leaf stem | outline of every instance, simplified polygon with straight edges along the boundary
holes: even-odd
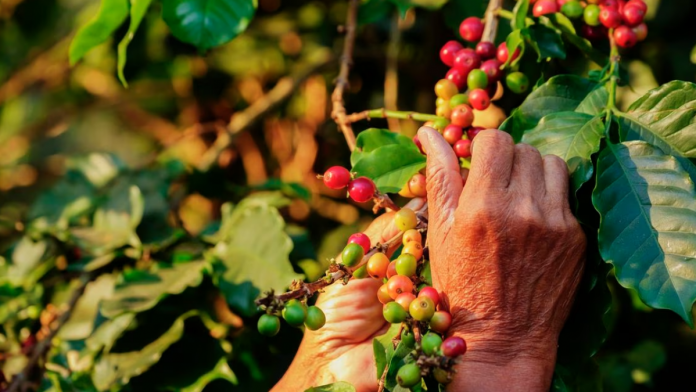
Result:
[[[611,114],[616,108],[616,93],[618,82],[618,77],[617,75],[619,67],[620,57],[617,45],[613,35],[613,29],[611,29],[608,34],[611,48],[610,55],[610,59],[609,77],[607,89],[609,94],[606,109],[606,120],[609,121]]]
[[[373,109],[347,115],[345,118],[347,122],[352,123],[372,118],[389,118],[406,120],[427,121],[435,121],[443,119],[443,118],[436,115],[409,111],[387,110],[383,108],[378,109]]]

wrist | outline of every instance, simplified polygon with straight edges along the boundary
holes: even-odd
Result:
[[[480,362],[468,357],[468,353],[464,355],[462,362],[456,365],[452,381],[448,386],[447,390],[451,391],[492,392],[504,391],[509,392],[545,392],[550,389],[555,363],[555,351],[549,359],[542,359],[527,357],[520,357],[497,363],[492,359]]]

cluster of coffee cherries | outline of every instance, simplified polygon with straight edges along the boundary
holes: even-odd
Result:
[[[373,181],[366,177],[353,178],[353,176],[348,169],[340,166],[333,166],[326,170],[325,174],[318,176],[328,188],[337,190],[347,188],[348,196],[353,200],[359,203],[363,203],[371,200],[374,196],[376,191],[376,187]]]
[[[275,336],[279,331],[281,326],[280,315],[290,326],[297,327],[301,327],[302,325],[311,330],[317,330],[324,326],[326,320],[323,312],[318,306],[307,306],[306,302],[299,299],[291,299],[281,307],[274,310],[267,309],[267,313],[263,314],[259,319],[257,324],[257,328],[260,333],[265,336]]]
[[[413,361],[402,366],[397,373],[397,382],[404,387],[410,387],[420,383],[421,378],[432,372],[438,382],[447,383],[450,377],[449,369],[441,367],[437,364],[448,363],[466,352],[466,343],[461,337],[449,337],[443,341],[441,335],[446,333],[452,322],[451,314],[443,309],[439,292],[418,278],[424,267],[423,233],[418,228],[418,217],[414,211],[404,207],[396,213],[394,222],[397,228],[403,232],[402,241],[403,246],[400,255],[393,260],[381,252],[376,252],[368,258],[367,263],[356,269],[353,278],[364,278],[368,276],[383,282],[376,294],[383,307],[383,318],[391,324],[403,323],[405,330],[402,337],[404,344],[414,349]],[[368,236],[362,232],[351,235],[341,255],[341,263],[348,267],[356,267],[369,251],[371,242]],[[414,322],[419,326],[419,330],[428,331],[417,344],[410,329]],[[410,190],[417,194],[423,186],[418,181],[423,174],[417,174],[415,184]],[[416,360],[422,357],[421,361]]]
[[[560,12],[572,19],[582,19],[581,33],[588,39],[599,39],[607,36],[609,29],[613,29],[613,38],[618,46],[624,48],[630,48],[647,37],[648,30],[644,20],[648,5],[642,0],[589,0],[585,1],[571,0],[535,0],[533,7],[533,15],[537,17],[543,15]]]

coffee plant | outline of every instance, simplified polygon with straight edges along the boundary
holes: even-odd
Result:
[[[259,365],[247,352],[252,345],[272,344],[268,357],[291,346],[284,342],[293,330],[319,331],[327,320],[315,297],[326,288],[358,279],[376,279],[383,285],[373,295],[383,306],[383,318],[392,325],[385,334],[374,339],[375,381],[380,391],[442,391],[454,375],[454,365],[466,357],[466,340],[446,334],[452,320],[446,301],[431,284],[429,260],[426,157],[417,136],[377,127],[354,132],[353,128],[367,121],[410,121],[437,129],[452,147],[464,174],[470,166],[471,144],[483,129],[496,127],[511,134],[514,140],[563,158],[569,166],[572,206],[589,237],[585,272],[571,316],[560,337],[552,391],[596,391],[602,388],[594,356],[608,337],[604,319],[613,301],[606,281],[614,278],[644,307],[672,310],[693,328],[692,306],[696,300],[696,84],[672,80],[640,97],[623,112],[617,105],[617,89],[628,84],[630,74],[621,61],[622,51],[638,45],[649,36],[644,19],[650,9],[644,0],[519,0],[506,9],[502,0],[483,1],[478,14],[458,19],[450,40],[439,43],[440,48],[418,47],[448,67],[432,87],[436,98],[430,113],[376,107],[349,114],[343,100],[351,94],[350,73],[359,29],[395,7],[401,24],[419,7],[419,14],[444,7],[448,0],[350,0],[347,5],[343,42],[330,112],[350,151],[350,167],[329,166],[318,177],[329,192],[344,195],[358,205],[393,211],[398,234],[384,242],[358,231],[350,235],[338,255],[324,263],[294,265],[289,261],[300,239],[283,210],[311,198],[304,186],[272,180],[218,206],[220,219],[193,234],[173,211],[187,193],[186,186],[214,167],[241,132],[279,105],[301,82],[290,82],[289,92],[273,91],[213,142],[196,168],[164,155],[135,168],[114,155],[97,153],[68,159],[64,175],[34,201],[19,224],[16,239],[0,258],[1,391],[192,391],[235,390],[240,374],[234,367],[244,363],[254,378]],[[69,45],[69,60],[74,66],[113,35],[117,40],[115,72],[125,88],[129,47],[151,7],[160,7],[162,19],[174,37],[204,53],[241,35],[253,21],[257,0],[103,0],[97,14],[77,30]],[[573,74],[558,74],[554,65],[565,60],[571,51],[582,53],[594,66]],[[354,391],[349,379],[313,388],[308,391]],[[335,63],[325,54],[298,78],[305,80],[316,68]],[[518,102],[506,116],[496,104],[512,95]],[[413,198],[427,199],[418,210],[399,206]]]

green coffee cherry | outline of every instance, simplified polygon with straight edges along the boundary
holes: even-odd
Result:
[[[290,304],[290,302],[286,305],[282,312],[282,316],[288,324],[294,327],[298,327],[302,325],[305,321],[307,315],[307,311],[305,307],[297,301],[296,303]]]
[[[354,266],[360,263],[360,262],[364,256],[364,249],[359,244],[355,243],[349,243],[344,249],[342,253],[342,264],[348,267]]]
[[[442,339],[439,335],[429,332],[421,338],[421,345],[423,352],[427,355],[434,355],[440,347],[442,343]]]
[[[276,335],[280,329],[280,321],[278,317],[271,315],[267,314],[263,314],[259,319],[257,325],[258,330],[262,335],[271,337]]]
[[[325,325],[326,320],[324,312],[319,308],[315,306],[310,306],[307,310],[307,316],[305,322],[306,327],[311,330],[317,330],[321,328]]]
[[[397,381],[400,386],[407,388],[417,385],[421,380],[421,376],[419,367],[414,363],[404,364],[398,371],[397,374]]]

